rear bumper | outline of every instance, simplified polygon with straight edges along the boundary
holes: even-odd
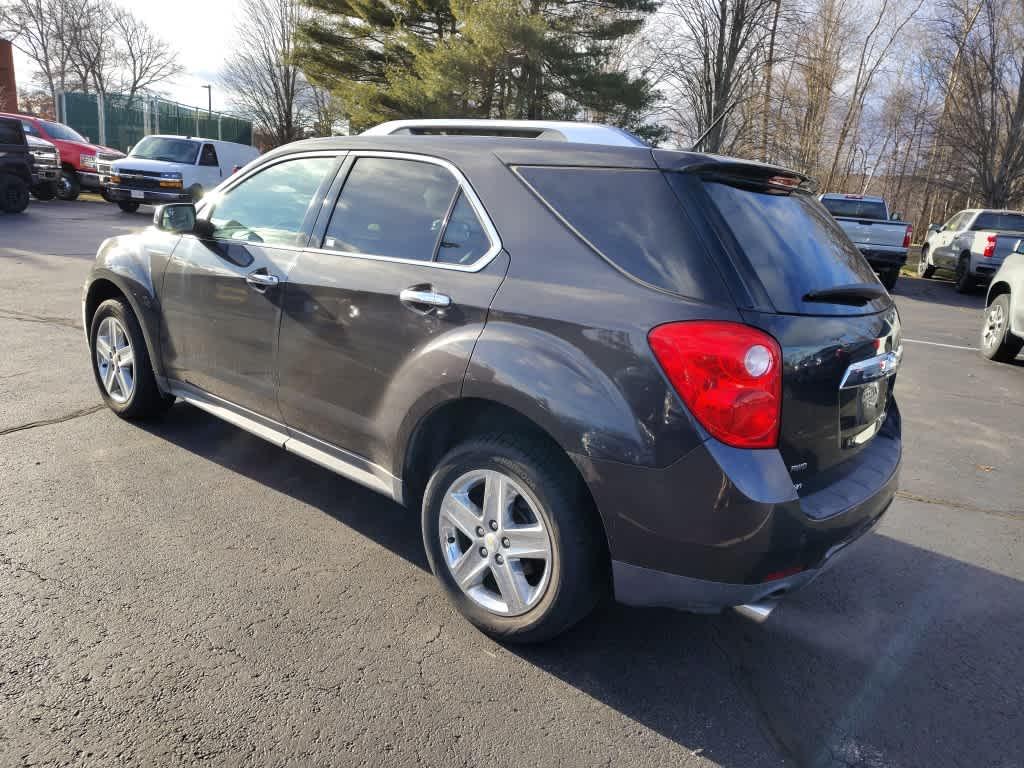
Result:
[[[190,192],[186,190],[167,191],[145,190],[132,190],[128,188],[113,186],[107,186],[107,194],[113,200],[158,205],[177,202],[192,202],[192,197]],[[133,196],[133,192],[137,194],[141,193],[142,197]]]
[[[871,266],[876,269],[887,269],[900,268],[905,265],[908,255],[907,249],[892,249],[865,247],[859,247]]]
[[[717,612],[725,608],[775,598],[809,583],[853,543],[875,527],[891,503],[897,490],[902,451],[900,417],[894,402],[884,427],[856,460],[857,465],[843,480],[800,497],[778,451],[742,451],[710,440],[671,466],[660,470],[575,458],[591,488],[608,531],[616,600],[630,605],[667,607],[698,612]]]

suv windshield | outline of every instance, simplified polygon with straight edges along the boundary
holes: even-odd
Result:
[[[1020,232],[1024,230],[1024,214],[1008,213],[983,212],[978,215],[971,229],[978,231],[983,230],[1006,231]]]
[[[53,138],[64,141],[73,141],[87,143],[87,139],[69,127],[59,123],[47,121],[40,121],[45,127],[47,133]]]
[[[153,160],[192,165],[195,161],[201,143],[183,139],[156,137],[145,137],[134,147],[130,154],[132,158]]]
[[[876,312],[889,306],[889,298],[875,299],[864,306],[836,303],[806,301],[809,294],[852,284],[878,284],[872,268],[835,221],[813,196],[803,192],[779,193],[754,187],[738,186],[707,179],[703,185],[721,216],[722,224],[731,234],[778,312],[788,314],[862,314]],[[668,174],[672,178],[681,174]]]
[[[880,201],[871,201],[859,199],[841,198],[824,198],[820,201],[833,216],[877,220],[887,220],[885,204]]]

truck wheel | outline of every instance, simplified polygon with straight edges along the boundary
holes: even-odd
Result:
[[[968,254],[962,254],[957,263],[955,274],[955,290],[959,293],[968,293],[974,286],[975,282],[971,275],[969,265],[970,262]]]
[[[920,258],[917,269],[917,273],[920,278],[929,279],[934,275],[935,267],[929,263],[928,259],[929,255],[929,250],[927,246],[923,246],[920,256]]]
[[[29,186],[20,178],[10,174],[1,174],[0,179],[0,208],[7,213],[22,213],[28,206],[30,201]]]
[[[201,200],[205,193],[205,192],[202,186],[198,184],[196,184],[189,188],[193,204],[197,203]]]
[[[73,171],[64,169],[61,174],[61,178],[58,183],[57,196],[60,199],[66,201],[73,201],[77,199],[80,193],[80,183],[77,174]]]
[[[553,447],[539,440],[520,435],[499,434],[472,439],[454,448],[439,462],[428,483],[422,506],[422,536],[430,565],[454,606],[472,623],[489,635],[508,642],[539,642],[561,633],[587,615],[608,590],[607,552],[597,515],[578,476]]]
[[[118,201],[117,204],[121,211],[127,213],[135,213],[140,208],[140,204],[136,202],[126,201]]]
[[[1000,362],[1009,362],[1016,358],[1024,346],[1024,340],[1012,335],[1009,329],[1010,307],[1010,294],[1003,294],[996,297],[986,311],[985,318],[982,328],[980,342],[981,353],[988,359]]]
[[[883,285],[889,292],[893,291],[899,276],[899,269],[891,269],[880,273],[880,279]]]
[[[102,197],[105,201],[109,203],[114,203],[118,201],[110,195],[109,187],[103,187],[100,193]]]
[[[57,191],[57,187],[55,182],[47,182],[34,186],[31,191],[34,197],[41,201],[47,201],[52,200],[56,197]]]

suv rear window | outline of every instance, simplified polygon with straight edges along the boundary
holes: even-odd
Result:
[[[729,303],[730,298],[699,234],[692,225],[660,170],[648,170],[519,166],[515,171],[551,209],[588,245],[606,260],[633,277],[649,285],[684,296],[715,303]]]
[[[824,198],[820,201],[833,216],[877,220],[887,220],[885,204],[880,201],[870,201],[859,199],[835,198]]]
[[[886,298],[866,307],[805,301],[803,297],[810,292],[848,284],[877,282],[872,268],[825,208],[812,196],[803,192],[782,193],[738,186],[710,180],[703,185],[777,311],[788,314],[862,314],[878,311],[890,305]]]

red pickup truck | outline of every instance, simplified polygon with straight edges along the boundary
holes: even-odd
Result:
[[[69,127],[63,124],[33,116],[20,114],[0,113],[1,117],[11,117],[21,120],[26,135],[34,136],[49,141],[57,147],[60,157],[62,171],[58,186],[57,196],[63,200],[76,200],[82,188],[102,192],[101,175],[97,172],[99,164],[104,162],[109,165],[111,161],[124,157],[124,153],[117,150],[93,144]]]

